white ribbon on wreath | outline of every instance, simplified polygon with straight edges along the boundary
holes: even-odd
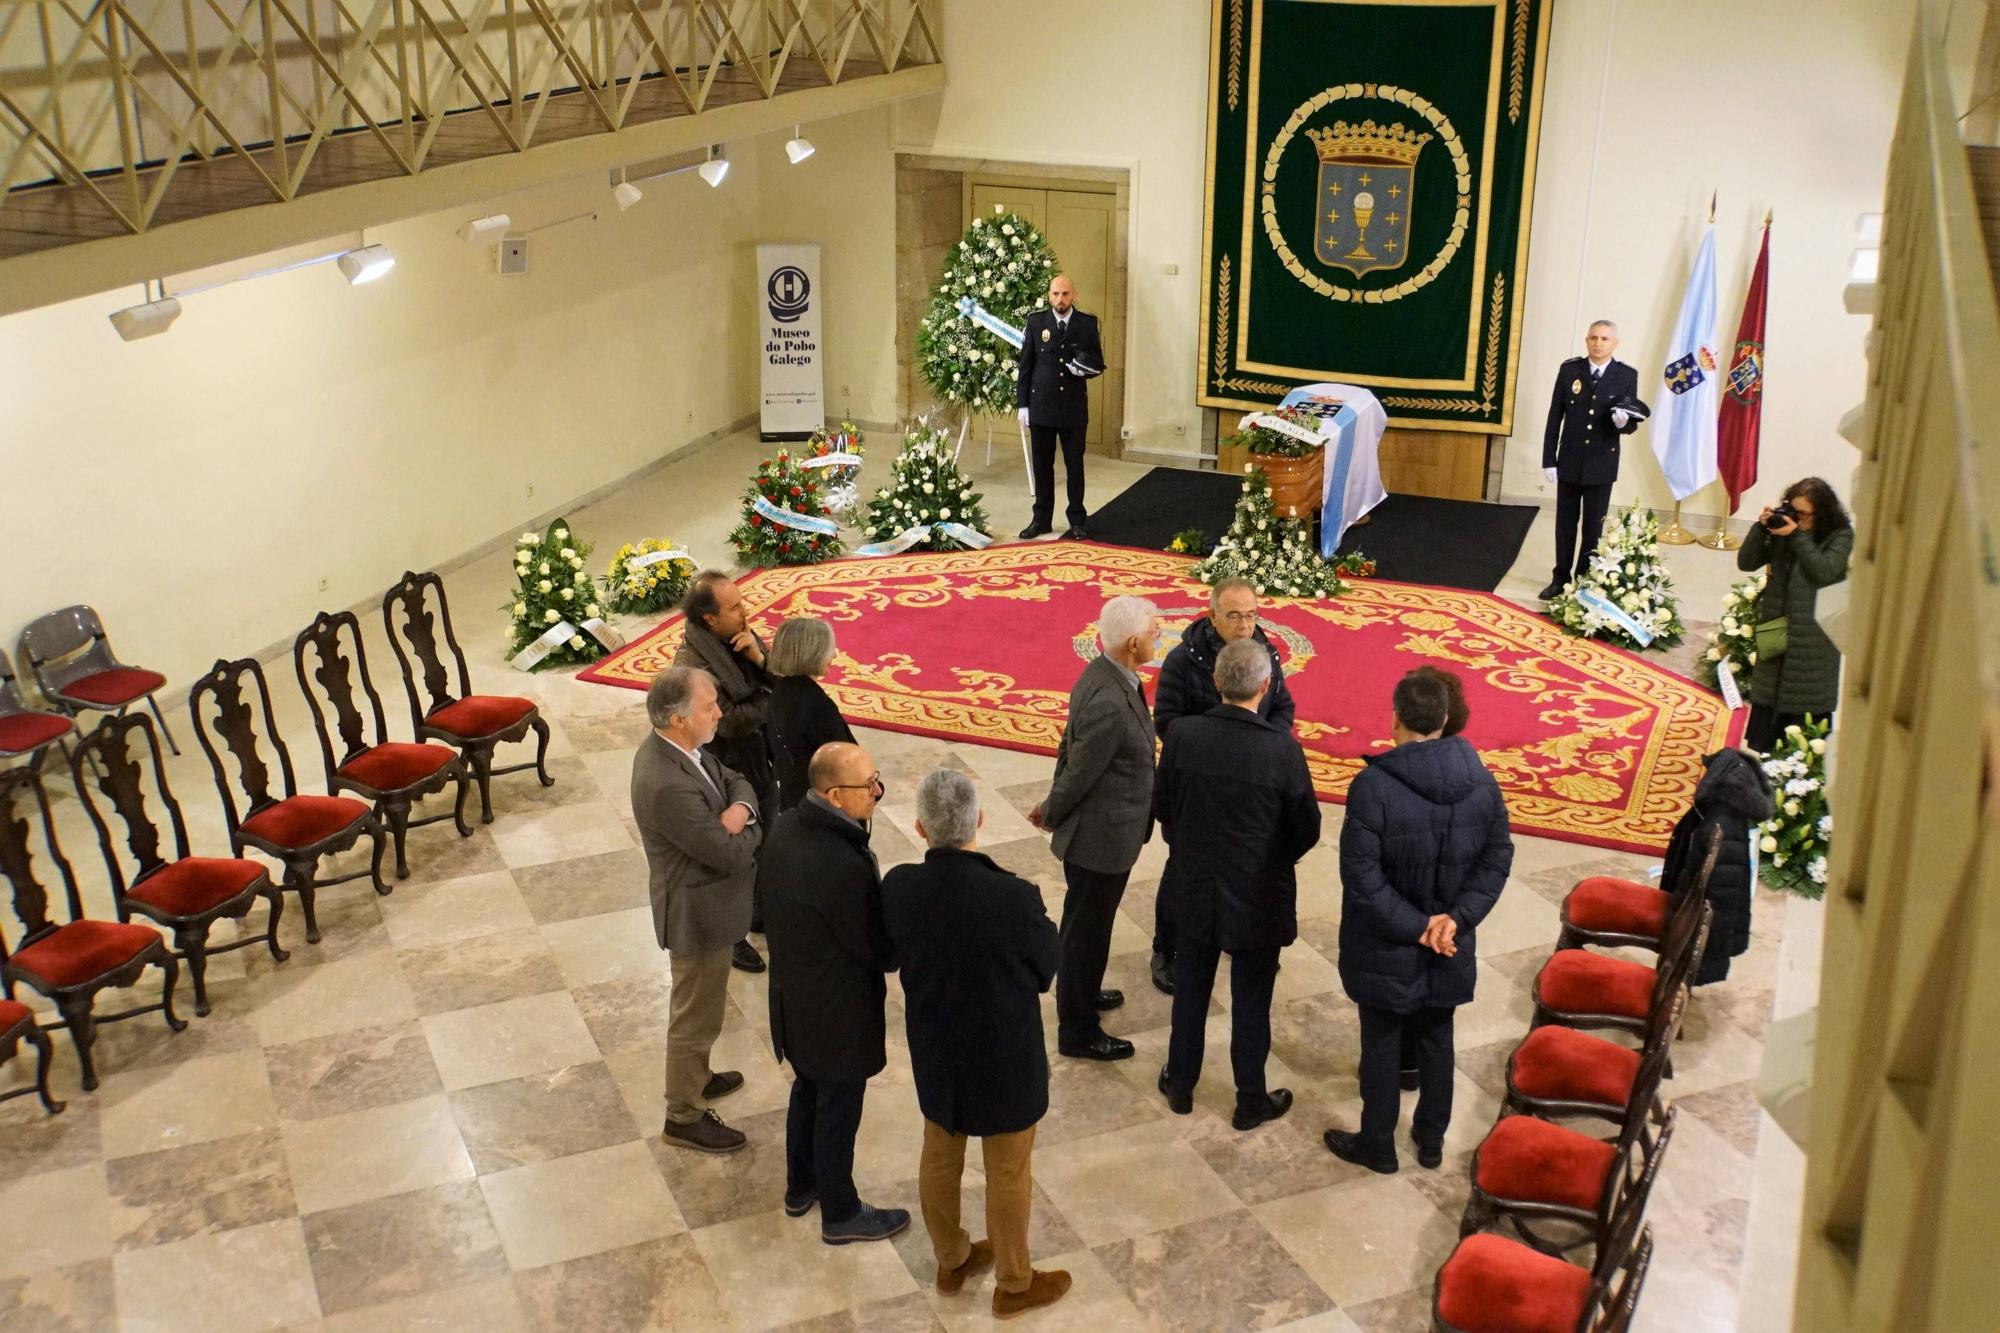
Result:
[[[551,627],[512,658],[510,664],[518,670],[530,671],[564,643],[579,633],[578,627],[565,620]],[[587,632],[608,651],[616,651],[625,645],[625,638],[599,618],[590,618],[583,623],[582,632]]]
[[[1239,420],[1239,429],[1258,427],[1272,430],[1312,445],[1324,444],[1324,437],[1318,430],[1310,429],[1280,417],[1266,413],[1249,413]]]
[[[838,536],[838,523],[829,518],[805,515],[776,505],[760,495],[754,498],[753,505],[755,512],[770,521],[779,525],[821,535]]]
[[[1643,648],[1651,644],[1655,635],[1622,609],[1594,589],[1588,587],[1577,590],[1576,600],[1588,610],[1594,611],[1619,625]]]
[[[886,556],[905,552],[928,538],[934,529],[972,549],[982,549],[991,544],[991,537],[958,522],[944,522],[933,525],[921,524],[910,527],[892,538],[855,549],[855,554],[863,556]]]

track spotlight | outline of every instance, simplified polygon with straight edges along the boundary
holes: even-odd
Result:
[[[814,154],[816,147],[801,134],[799,125],[794,126],[794,137],[785,144],[785,151],[791,164],[795,166]]]
[[[708,159],[698,168],[698,174],[711,187],[719,187],[728,173],[730,163],[726,156],[719,157],[715,155],[715,148],[711,146]]]
[[[458,231],[459,237],[469,245],[481,245],[497,243],[511,223],[509,215],[502,213],[493,213],[467,222]]]
[[[360,285],[374,281],[389,272],[395,266],[395,257],[385,245],[375,242],[347,252],[337,258],[338,267],[350,285]]]
[[[643,200],[643,193],[638,186],[626,181],[620,181],[613,187],[612,192],[614,200],[621,211],[626,210]]]
[[[164,333],[181,314],[181,302],[176,298],[163,298],[113,312],[109,317],[121,339],[130,342]]]

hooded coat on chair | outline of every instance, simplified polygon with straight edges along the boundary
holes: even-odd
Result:
[[[1749,839],[1757,834],[1756,826],[1773,815],[1772,785],[1755,758],[1741,749],[1719,750],[1704,759],[1706,772],[1698,785],[1692,807],[1704,826],[1719,822],[1723,832],[1706,896],[1713,913],[1709,937],[1693,981],[1697,986],[1726,980],[1731,960],[1748,949],[1754,885],[1751,881]]]

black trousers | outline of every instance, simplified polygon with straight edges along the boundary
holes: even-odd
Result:
[[[1779,736],[1791,725],[1803,725],[1808,715],[1795,713],[1782,713],[1771,707],[1753,704],[1750,711],[1743,740],[1744,746],[1767,756],[1774,747]],[[1810,715],[1817,721],[1825,721],[1830,725],[1834,716],[1833,709],[1821,714],[1817,713]]]
[[[1085,424],[1080,423],[1072,427],[1057,428],[1031,425],[1029,429],[1035,492],[1033,503],[1033,523],[1038,526],[1049,526],[1052,520],[1054,493],[1054,459],[1058,438],[1061,445],[1066,477],[1066,514],[1070,526],[1083,524],[1087,517],[1084,501]]]
[[[1089,1042],[1103,1030],[1093,999],[1101,991],[1115,916],[1127,884],[1129,871],[1112,874],[1091,870],[1066,861],[1063,865],[1067,889],[1060,926],[1061,956],[1056,985],[1060,1043]]]
[[[1413,1135],[1424,1144],[1441,1143],[1450,1119],[1453,1095],[1453,1009],[1427,1008],[1405,1016],[1364,1004],[1359,1007],[1361,1047],[1360,1087],[1363,1103],[1361,1138],[1368,1152],[1381,1156],[1395,1156],[1394,1134],[1400,1114],[1399,1067],[1402,1063],[1404,1032],[1413,1031],[1420,1082],[1419,1100],[1413,1120]]]
[[[1281,949],[1273,947],[1231,952],[1231,1064],[1239,1105],[1259,1102],[1267,1092],[1265,1069],[1271,1045],[1270,1010]],[[1173,953],[1175,986],[1166,1079],[1175,1090],[1191,1090],[1198,1083],[1204,1059],[1206,1016],[1221,952],[1213,942],[1182,938]]]
[[[1566,582],[1586,569],[1599,541],[1612,490],[1612,484],[1586,485],[1558,480],[1557,489],[1554,582]],[[1579,517],[1581,521],[1581,550],[1578,546]]]
[[[817,1189],[823,1222],[838,1224],[852,1219],[861,1207],[852,1177],[855,1140],[862,1117],[866,1081],[815,1080],[797,1075],[792,1087],[787,1120],[786,1157],[788,1195],[798,1196]]]
[[[1156,889],[1152,948],[1154,953],[1163,954],[1171,958],[1176,954],[1179,932],[1172,913],[1171,886],[1172,865],[1169,861]]]

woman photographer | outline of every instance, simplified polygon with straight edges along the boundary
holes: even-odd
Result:
[[[1765,508],[1738,551],[1738,568],[1748,571],[1769,565],[1768,578],[1756,611],[1756,656],[1747,693],[1752,705],[1743,744],[1761,753],[1768,753],[1787,726],[1801,723],[1807,715],[1830,721],[1839,698],[1840,653],[1816,621],[1817,592],[1845,580],[1853,544],[1852,521],[1829,485],[1818,477],[1809,477],[1789,485],[1779,506]]]

